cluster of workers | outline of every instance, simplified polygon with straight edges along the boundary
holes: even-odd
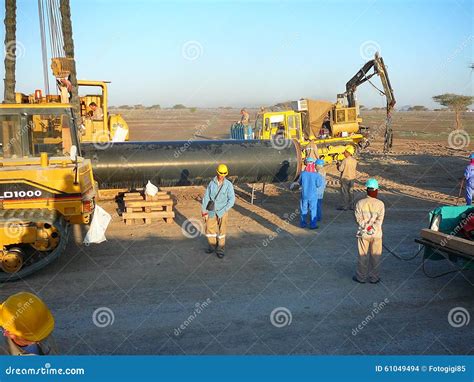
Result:
[[[344,153],[345,159],[336,165],[341,174],[340,180],[343,205],[339,209],[344,211],[353,210],[358,229],[356,234],[359,254],[356,271],[353,280],[359,283],[380,283],[379,268],[382,251],[382,227],[385,211],[384,203],[378,199],[379,184],[375,178],[368,179],[365,185],[367,195],[354,205],[353,191],[357,162],[353,156],[354,152],[349,147]],[[0,305],[0,323],[10,355],[45,355],[54,353],[53,347],[48,339],[54,328],[54,318],[46,305],[39,297],[27,292],[21,292],[11,296]],[[226,178],[229,172],[226,164],[220,164],[217,168],[217,174],[207,186],[202,202],[202,216],[206,223],[206,235],[208,243],[207,253],[216,253],[217,257],[224,258],[227,220],[228,213],[235,203],[234,185]],[[309,210],[309,228],[317,228],[317,224],[322,218],[322,201],[326,184],[323,160],[306,157],[305,168],[300,177],[301,193],[300,207],[301,211],[301,227],[306,227]],[[470,163],[465,169],[463,181],[466,185],[466,203],[471,206],[474,187],[474,152],[469,157]]]

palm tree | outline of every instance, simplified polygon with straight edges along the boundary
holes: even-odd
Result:
[[[62,29],[64,44],[64,51],[67,58],[71,58],[72,60],[70,79],[72,85],[71,98],[70,102],[73,107],[75,112],[76,118],[80,118],[80,101],[78,93],[76,66],[74,58],[74,45],[72,31],[72,27],[70,5],[70,0],[60,0],[61,25]]]
[[[5,68],[4,89],[4,103],[15,103],[15,85],[16,83],[15,78],[16,56],[16,0],[5,0],[5,18],[4,22],[5,26],[5,38],[4,42],[5,54],[4,64]]]

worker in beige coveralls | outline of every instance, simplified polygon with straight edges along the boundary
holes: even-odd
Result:
[[[359,283],[369,282],[373,284],[380,282],[379,269],[382,251],[382,227],[385,211],[384,203],[377,198],[379,186],[376,179],[371,178],[366,181],[367,197],[358,201],[354,212],[358,227],[357,237],[359,254],[356,274],[352,279]]]

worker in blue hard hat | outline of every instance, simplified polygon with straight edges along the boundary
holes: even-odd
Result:
[[[322,218],[322,206],[323,198],[326,186],[326,170],[324,169],[324,165],[325,163],[323,159],[317,159],[315,163],[316,165],[316,170],[317,172],[321,177],[322,182],[321,187],[318,187],[317,192],[317,199],[318,197],[317,206],[317,221],[320,222]]]
[[[310,228],[314,229],[318,228],[317,223],[317,212],[318,190],[322,185],[322,176],[315,171],[314,166],[315,159],[309,156],[305,161],[306,166],[304,171],[302,171],[299,181],[301,187],[300,208],[300,227],[304,229],[307,225],[307,216],[309,211],[310,217]]]
[[[380,281],[379,272],[379,268],[382,251],[382,227],[385,211],[384,203],[378,199],[378,195],[379,185],[376,179],[372,178],[366,181],[367,197],[358,201],[355,207],[355,216],[358,226],[357,236],[359,253],[356,274],[352,279],[359,283],[364,283],[369,282],[375,284]]]
[[[465,182],[465,195],[466,205],[472,205],[472,199],[474,191],[474,153],[471,153],[469,157],[470,161],[470,163],[466,168],[464,172],[464,176],[461,183],[461,190]]]

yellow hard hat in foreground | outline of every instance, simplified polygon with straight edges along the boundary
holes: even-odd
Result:
[[[23,339],[34,342],[38,342],[43,340],[50,335],[54,328],[54,319],[50,311],[44,302],[40,298],[33,294],[26,292],[21,292],[11,296],[0,305],[0,326],[12,334]]]
[[[355,151],[355,150],[354,146],[350,145],[348,146],[346,146],[345,151],[346,151],[352,155],[354,155]]]
[[[228,169],[226,165],[224,164],[219,164],[217,168],[217,174],[224,176],[227,176],[228,174]]]

